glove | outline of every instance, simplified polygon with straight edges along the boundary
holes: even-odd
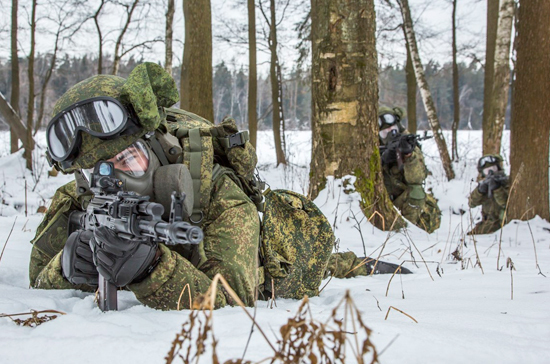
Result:
[[[89,243],[93,254],[93,260],[98,272],[108,281],[118,287],[122,287],[134,281],[138,281],[143,279],[151,272],[161,258],[157,254],[158,247],[157,243],[148,238],[141,240],[132,240],[120,238],[113,230],[102,225],[94,231],[94,235]]]
[[[414,149],[416,144],[415,140],[415,136],[411,134],[407,135],[403,135],[400,139],[399,144],[399,148],[402,154],[404,155],[408,155],[412,153]]]
[[[492,175],[487,178],[488,182],[488,191],[489,195],[493,191],[499,188],[501,185],[502,184],[500,179],[496,178],[494,178],[496,177]]]
[[[489,189],[489,179],[485,178],[487,179],[485,179],[479,183],[477,188],[480,194],[486,195],[488,193]]]
[[[61,257],[61,264],[63,276],[70,282],[73,284],[87,284],[91,286],[97,286],[98,282],[98,272],[94,264],[89,242],[93,235],[91,231],[79,230],[72,233],[66,241]]]

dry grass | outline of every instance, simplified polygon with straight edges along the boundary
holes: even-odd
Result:
[[[304,297],[296,314],[287,321],[280,329],[276,344],[272,343],[232,289],[221,275],[216,275],[207,293],[195,302],[195,309],[190,312],[188,321],[183,324],[181,332],[177,334],[165,359],[167,364],[171,364],[179,358],[183,364],[198,363],[201,358],[205,361],[215,364],[221,364],[217,352],[218,341],[215,337],[213,330],[213,306],[218,284],[222,286],[231,297],[245,312],[271,349],[271,354],[259,362],[280,363],[288,364],[295,363],[345,363],[351,361],[362,364],[378,362],[378,355],[376,349],[370,339],[371,331],[364,323],[360,312],[351,297],[348,291],[331,313],[330,317],[324,322],[315,319],[312,314],[308,297]],[[225,360],[222,364],[253,364],[243,358]],[[206,357],[207,350],[211,352],[210,357]]]
[[[46,313],[54,313],[58,314],[65,315],[65,313],[60,311],[52,310],[45,310],[39,311],[31,310],[30,312],[11,314],[0,314],[0,318],[3,317],[7,317],[11,319],[15,323],[20,326],[30,327],[34,327],[38,326],[43,323],[50,321],[58,317],[57,315],[46,315]],[[26,319],[12,318],[15,316],[25,316],[30,315],[32,316]],[[41,317],[40,314],[44,314]]]

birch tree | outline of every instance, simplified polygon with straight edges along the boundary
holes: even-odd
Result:
[[[20,115],[19,100],[20,102],[20,74],[18,52],[18,0],[12,0],[11,25],[11,57],[10,61],[11,67],[11,87],[10,102],[16,114]],[[10,152],[14,153],[19,149],[17,133],[14,130],[10,128]]]
[[[508,96],[510,77],[510,68],[509,64],[510,60],[511,31],[513,22],[514,6],[513,0],[501,0],[500,4],[498,26],[496,40],[494,74],[493,80],[492,103],[492,110],[489,115],[483,137],[483,150],[484,154],[500,154],[502,135],[505,122],[506,109],[508,102]]]
[[[257,74],[256,25],[255,0],[247,0],[248,12],[248,21],[249,63],[248,88],[248,122],[250,141],[254,147],[256,147],[257,139],[258,120],[257,119]]]
[[[412,22],[408,0],[398,0],[403,19],[403,25],[405,29],[405,33],[414,66],[416,79],[428,118],[439,152],[445,173],[448,180],[452,180],[455,176],[445,140],[440,125],[432,96],[428,86],[419,54],[415,35]]]
[[[451,148],[452,152],[452,160],[456,161],[458,158],[457,133],[459,125],[460,119],[459,76],[457,60],[457,29],[456,22],[457,0],[452,0],[452,68],[453,90],[453,112],[452,135],[452,144]]]
[[[33,138],[34,120],[35,98],[35,87],[34,72],[36,35],[36,14],[37,2],[36,0],[32,0],[31,5],[30,34],[30,49],[28,59],[28,83],[29,81],[28,92],[27,117],[26,132],[27,146],[35,145],[31,141]],[[32,163],[32,153],[33,149],[25,148],[24,157],[26,161],[26,168],[32,171],[33,168]]]
[[[172,72],[173,48],[173,23],[175,12],[175,0],[168,0],[166,15],[165,43],[165,69],[171,76]]]

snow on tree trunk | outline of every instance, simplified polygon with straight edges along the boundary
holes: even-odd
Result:
[[[428,119],[434,135],[434,139],[437,145],[445,173],[448,180],[454,179],[455,175],[452,166],[447,147],[441,128],[437,115],[433,99],[426,80],[419,54],[415,35],[412,22],[408,0],[398,0],[401,9],[403,20],[403,25],[405,29],[405,33],[413,62],[417,82],[425,108]]]

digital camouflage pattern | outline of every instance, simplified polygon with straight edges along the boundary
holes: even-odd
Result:
[[[331,226],[325,217],[315,204],[305,197],[295,192],[284,190],[268,190],[265,195],[266,203],[266,209],[263,217],[262,230],[261,258],[265,273],[264,296],[269,298],[273,292],[276,297],[301,299],[304,295],[315,296],[319,295],[319,287],[324,276],[328,261],[332,251],[335,239]]]
[[[357,257],[355,253],[351,252],[343,252],[341,253],[335,253],[331,255],[325,273],[325,277],[332,276],[336,278],[350,278],[358,276],[365,276],[369,274],[364,257]]]
[[[417,147],[415,147],[411,156],[405,158],[402,169],[395,163],[383,165],[384,184],[394,204],[405,218],[415,225],[430,233],[439,228],[441,220],[441,212],[437,204],[437,200],[430,194],[426,194],[423,188],[423,183],[427,175],[427,170],[421,150]]]
[[[502,225],[507,201],[509,194],[509,180],[507,179],[503,185],[492,191],[492,197],[490,197],[486,194],[481,194],[476,187],[469,197],[469,207],[473,208],[478,206],[482,206],[482,220],[467,234],[488,234],[496,231],[500,229]]]

